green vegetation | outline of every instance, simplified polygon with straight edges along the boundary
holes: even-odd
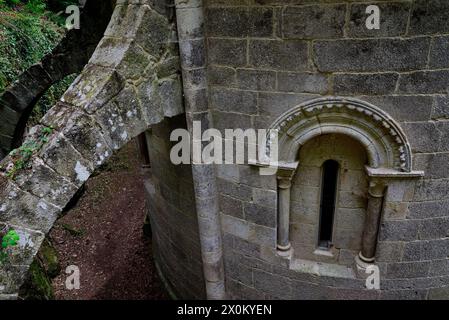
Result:
[[[16,231],[12,229],[11,229],[2,237],[0,251],[0,264],[7,262],[8,258],[8,254],[7,249],[17,245],[20,239],[20,238]]]
[[[66,30],[64,29],[65,19],[65,7],[71,4],[76,4],[77,0],[0,0],[0,93],[15,80],[21,73],[40,60],[55,47],[62,38]],[[30,118],[29,124],[34,126],[37,122],[60,97],[65,91],[73,80],[75,76],[70,76],[51,87],[48,91],[40,100]]]
[[[50,300],[54,299],[54,294],[52,286],[50,277],[47,275],[45,270],[38,259],[35,259],[31,265],[28,274],[28,278],[21,289],[20,295],[22,299],[29,300]]]
[[[31,126],[38,124],[38,122],[46,113],[60,98],[76,78],[76,75],[69,75],[62,80],[50,87],[45,94],[41,98],[36,105],[28,121],[28,125]]]
[[[20,147],[10,152],[10,155],[13,161],[13,165],[12,168],[7,169],[6,176],[9,178],[14,180],[16,175],[20,170],[30,168],[30,161],[33,155],[41,149],[44,144],[48,142],[48,137],[53,133],[53,129],[49,127],[43,127],[36,141],[27,141]]]
[[[0,93],[25,70],[38,61],[46,54],[52,50],[60,40],[64,33],[64,29],[54,22],[50,20],[44,12],[39,12],[34,1],[29,1],[31,7],[18,4],[17,6],[5,5],[5,1],[9,4],[21,1],[15,0],[0,0]]]

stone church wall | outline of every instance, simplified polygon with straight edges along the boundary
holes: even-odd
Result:
[[[449,120],[449,55],[449,3],[445,1],[366,1],[244,0],[238,1],[208,0],[206,8],[208,45],[210,107],[213,111],[215,127],[221,128],[268,128],[277,117],[304,101],[323,96],[347,96],[370,102],[391,115],[400,125],[409,139],[413,153],[414,169],[425,171],[425,176],[413,182],[411,189],[398,195],[390,186],[388,205],[384,210],[378,241],[376,261],[381,271],[381,290],[365,290],[362,279],[347,277],[341,272],[336,276],[291,270],[275,252],[276,232],[276,177],[260,177],[256,167],[227,165],[217,168],[220,191],[222,226],[225,244],[226,279],[228,294],[235,298],[404,298],[430,299],[447,296],[449,291],[449,192]],[[378,5],[381,13],[381,30],[367,30],[365,8],[372,3]]]
[[[173,118],[167,118],[160,124],[155,126],[147,134],[149,147],[152,177],[145,182],[145,188],[147,199],[147,208],[153,236],[155,259],[167,285],[177,297],[188,299],[205,298],[205,293],[198,227],[194,198],[194,193],[191,167],[187,165],[174,166],[170,160],[170,150],[173,145],[170,141],[170,133],[177,128],[185,128],[185,119],[183,115]]]

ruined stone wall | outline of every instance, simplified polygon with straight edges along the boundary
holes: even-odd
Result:
[[[168,285],[177,297],[187,299],[197,299],[206,297],[204,282],[198,226],[195,204],[195,197],[192,178],[191,165],[184,165],[174,166],[170,160],[170,151],[174,143],[169,141],[172,130],[179,128],[186,128],[185,117],[180,116],[172,119],[168,119],[153,127],[151,131],[147,133],[150,155],[152,178],[145,182],[148,213],[150,218],[154,247],[155,259]]]
[[[449,2],[441,0],[392,1],[236,0],[207,0],[207,11],[209,103],[214,115],[214,125],[219,128],[268,128],[277,117],[304,101],[323,96],[348,96],[371,102],[392,116],[406,132],[414,154],[414,169],[425,171],[425,176],[413,183],[410,192],[394,192],[395,186],[390,187],[389,198],[390,206],[386,208],[381,225],[376,260],[381,270],[381,290],[364,290],[364,281],[341,273],[336,277],[324,272],[316,274],[294,270],[302,266],[289,266],[276,253],[276,177],[259,177],[257,168],[227,165],[217,168],[225,255],[227,294],[235,298],[405,298],[429,299],[448,296],[449,292],[449,196],[449,135],[448,109],[449,67]],[[365,26],[365,10],[368,4],[377,4],[381,11],[381,30],[367,30]]]

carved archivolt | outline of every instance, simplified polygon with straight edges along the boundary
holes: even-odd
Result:
[[[346,134],[357,140],[366,148],[369,159],[369,166],[374,169],[386,169],[403,172],[412,172],[412,155],[410,146],[403,131],[393,118],[377,107],[361,100],[345,98],[333,97],[313,100],[297,106],[281,116],[275,121],[271,128],[279,130],[279,161],[285,163],[296,162],[301,146],[311,139],[321,134],[336,133]]]

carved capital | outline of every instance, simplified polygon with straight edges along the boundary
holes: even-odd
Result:
[[[297,166],[298,164],[297,163],[293,163],[292,165],[279,167],[277,172],[278,186],[281,189],[289,189],[291,186],[293,177],[296,171]]]
[[[292,184],[291,179],[278,177],[278,188],[283,189],[290,189]]]
[[[380,198],[384,196],[385,195],[386,183],[383,181],[379,179],[371,179],[369,182],[369,187],[368,191],[369,195],[375,198]]]

